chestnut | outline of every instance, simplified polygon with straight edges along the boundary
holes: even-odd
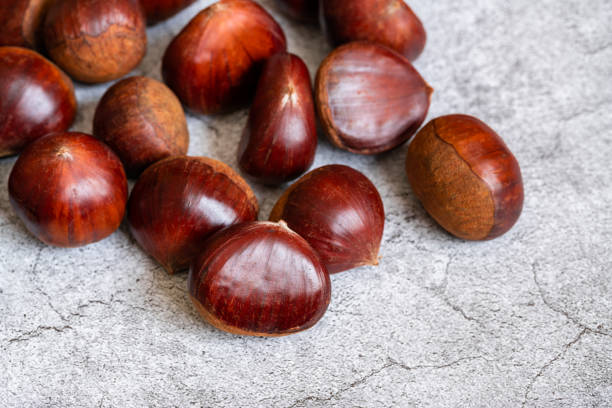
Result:
[[[276,0],[277,7],[285,14],[297,21],[312,23],[318,23],[319,7],[319,0]]]
[[[413,62],[423,51],[426,41],[426,33],[422,23],[404,0],[321,0],[320,18],[323,29],[332,45],[336,46],[353,41],[366,40],[379,43],[395,50]]]
[[[139,0],[144,10],[148,25],[149,24],[154,24],[171,17],[188,6],[195,2],[195,0]]]
[[[148,166],[166,157],[187,154],[189,142],[189,135],[184,111],[176,96],[162,83],[150,78],[137,76],[125,79],[110,87],[99,103],[94,116],[94,136],[104,141],[117,153],[124,165],[128,176],[136,177]]]
[[[122,77],[138,65],[145,54],[147,41],[145,18],[138,0],[63,0],[54,2],[49,9],[44,24],[45,45],[51,58],[71,76],[78,81],[89,83],[105,82]]]
[[[244,106],[249,102],[253,96],[261,68],[266,59],[278,52],[286,50],[286,40],[282,29],[274,19],[258,4],[250,0],[221,0],[200,12],[174,39],[168,47],[163,58],[162,71],[164,80],[186,106],[194,111],[207,114],[228,112]]]
[[[317,145],[316,121],[310,76],[307,67],[299,57],[286,53],[278,53],[270,58],[265,64],[250,112],[248,121],[243,133],[239,153],[239,165],[243,171],[258,181],[268,184],[278,184],[294,179],[306,171],[313,162]]]
[[[382,200],[376,188],[366,176],[356,170],[344,165],[327,165],[309,172],[287,189],[276,204],[269,217],[270,221],[285,221],[289,227],[307,240],[320,256],[329,273],[337,273],[360,266],[378,264],[378,255],[383,233],[385,216]]]
[[[495,238],[507,232],[515,223],[521,214],[524,196],[522,178],[518,162],[499,136],[488,126],[477,118],[465,115],[450,115],[437,118],[428,123],[415,137],[409,145],[406,161],[406,169],[409,182],[415,194],[426,210],[442,227],[455,236],[468,240],[486,240]]]
[[[20,152],[27,144],[40,137],[52,132],[61,132],[67,130],[73,122],[76,112],[77,104],[72,81],[59,69],[52,63],[34,51],[18,47],[0,47],[0,158]]]
[[[433,91],[407,59],[387,47],[369,42],[353,42],[337,48],[323,61],[318,71],[315,86],[315,97],[318,113],[323,129],[332,143],[342,149],[361,154],[375,154],[387,151],[397,147],[409,139],[418,129],[424,121],[428,111],[431,97]]]
[[[257,219],[258,207],[256,197],[246,182],[226,164],[210,158],[200,157],[177,156],[165,159],[146,169],[135,184],[128,202],[128,217],[129,227],[136,240],[145,251],[154,258],[171,274],[188,268],[190,263],[208,237],[218,230],[236,223],[251,221]]]
[[[325,312],[330,302],[331,288],[329,275],[315,251],[305,240],[282,223],[260,222],[251,222],[233,226],[219,232],[213,236],[191,266],[188,281],[190,297],[202,317],[218,329],[235,334],[257,336],[275,337],[287,335],[308,329],[318,322]]]
[[[5,45],[18,46],[32,48],[39,48],[42,39],[40,30],[42,26],[42,22],[48,7],[53,0],[4,0],[0,2],[0,45]]]
[[[103,239],[117,230],[124,216],[128,193],[126,176],[120,161],[110,148],[90,135],[79,133],[65,133],[49,134],[35,141],[24,150],[16,162],[10,174],[8,186],[10,202],[15,211],[30,232],[42,241],[48,244],[61,247],[76,247],[86,245]]]

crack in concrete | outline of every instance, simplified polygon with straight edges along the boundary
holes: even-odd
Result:
[[[14,338],[9,339],[8,342],[9,345],[13,343],[22,342],[41,336],[44,332],[52,330],[59,333],[63,333],[67,330],[73,330],[72,326],[66,325],[62,326],[39,326],[35,329],[24,333]]]

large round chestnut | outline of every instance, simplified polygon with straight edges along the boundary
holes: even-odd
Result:
[[[358,171],[343,165],[328,165],[309,172],[286,190],[274,207],[270,215],[270,221],[284,221],[293,230],[305,238],[321,257],[329,273],[339,273],[362,265],[378,265],[378,255],[383,234],[385,217],[382,200],[376,188],[368,178]]]
[[[18,46],[32,48],[39,48],[41,40],[41,29],[43,20],[48,7],[53,0],[4,0],[0,2],[0,45],[5,45]]]
[[[59,69],[52,63],[34,51],[18,47],[0,47],[0,157],[18,153],[29,143],[38,138],[52,132],[59,132],[67,130],[73,122],[76,112],[77,105],[72,81]]]
[[[282,29],[274,19],[258,4],[250,0],[222,0],[199,12],[168,46],[163,59],[162,71],[164,80],[184,104],[194,111],[206,114],[227,112],[245,106],[252,98],[262,66],[266,59],[278,52],[286,50],[286,40]]]
[[[44,25],[45,44],[50,57],[71,76],[78,81],[89,83],[105,82],[122,77],[138,65],[145,54],[147,41],[145,18],[138,0],[61,0],[53,3],[47,14]]]
[[[195,2],[195,0],[139,0],[144,10],[148,24],[153,24],[171,17],[191,4]]]
[[[413,61],[422,53],[426,42],[426,33],[422,23],[404,0],[321,0],[321,24],[331,43],[335,46],[354,41],[364,40],[376,42],[391,48]]]
[[[93,137],[82,133],[55,133],[43,137],[29,145],[20,155],[11,172],[8,185],[10,201],[14,209],[29,231],[39,239],[48,244],[61,247],[78,247],[101,240],[117,230],[124,216],[128,194],[126,177],[120,161],[111,149]]]
[[[432,120],[413,139],[408,149],[406,168],[408,179],[414,192],[428,213],[444,228],[453,235],[468,240],[486,240],[495,238],[507,232],[515,223],[521,214],[524,196],[522,178],[518,162],[499,136],[488,126],[477,118],[464,115],[449,115]]]
[[[318,23],[319,7],[319,0],[276,0],[276,4],[281,11],[292,18],[298,21],[312,23]]]
[[[330,302],[331,286],[328,273],[313,249],[305,240],[282,223],[252,222],[234,226],[219,232],[212,237],[191,267],[188,282],[190,296],[200,314],[215,327],[234,334],[272,337],[287,335],[308,329],[318,322],[325,312]]]
[[[294,179],[309,169],[314,159],[317,143],[316,121],[310,76],[307,67],[299,57],[286,53],[278,53],[270,58],[265,65],[257,89],[254,101],[249,114],[249,118],[243,133],[239,154],[239,163],[242,170],[255,179],[265,184],[278,184]]]
[[[131,77],[121,81],[109,88],[99,103],[94,116],[94,135],[104,141],[118,154],[124,165],[128,176],[136,177],[150,165],[167,157],[187,154],[189,142],[189,135],[186,120],[182,106],[174,94],[163,83],[147,77]]]
[[[418,129],[425,119],[429,108],[431,95],[433,91],[407,59],[389,48],[370,42],[354,42],[337,48],[322,63],[318,71],[315,88],[315,97],[319,116],[324,130],[332,143],[342,149],[361,154],[375,154],[387,151],[397,147],[409,139]]]
[[[257,219],[258,207],[256,197],[246,182],[228,166],[216,160],[202,157],[179,156],[162,160],[145,170],[133,188],[128,204],[128,219],[131,232],[142,248],[162,265],[171,274],[188,268],[194,256],[201,250],[203,242],[218,230],[236,223],[251,221]]]

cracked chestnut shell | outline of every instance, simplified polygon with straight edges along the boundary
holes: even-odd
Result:
[[[339,148],[358,154],[375,154],[394,149],[408,140],[418,129],[425,119],[429,108],[431,95],[433,91],[408,60],[394,51],[381,45],[369,42],[353,42],[337,48],[325,59],[318,70],[315,87],[315,98],[317,110],[323,129],[332,143]]]
[[[243,135],[239,151],[239,165],[242,170],[257,181],[268,184],[279,184],[296,178],[310,168],[315,156],[317,141],[316,122],[310,77],[307,67],[299,57],[286,53],[278,53],[270,58],[266,63],[259,81],[255,97]]]
[[[319,5],[319,0],[276,0],[277,7],[284,13],[295,20],[314,24],[318,23]]]
[[[378,255],[383,233],[385,216],[382,200],[376,188],[368,178],[358,171],[343,165],[327,165],[309,172],[287,189],[276,204],[270,215],[270,221],[284,221],[293,230],[305,238],[321,257],[329,273],[337,273],[360,266],[378,264]]]
[[[47,10],[53,0],[4,0],[0,2],[0,45],[6,45],[33,48],[39,48],[42,38],[41,34],[42,23]]]
[[[415,194],[426,210],[442,227],[455,236],[468,240],[486,240],[496,238],[511,229],[521,214],[524,196],[522,178],[518,162],[500,137],[488,126],[477,118],[465,115],[450,115],[437,118],[428,123],[415,137],[409,146],[406,161],[406,168],[408,179]]]
[[[281,223],[253,222],[232,226],[214,235],[207,243],[205,248],[191,266],[188,281],[189,291],[192,301],[203,318],[217,328],[235,334],[274,337],[287,335],[308,329],[318,322],[325,312],[330,302],[331,288],[329,275],[316,253],[304,239]]]
[[[104,141],[117,153],[124,165],[128,176],[136,177],[150,165],[167,157],[187,154],[189,142],[189,135],[184,111],[179,101],[169,88],[162,83],[151,78],[137,76],[125,79],[117,83],[107,90],[97,107],[94,118],[94,136]]]
[[[171,274],[188,268],[194,256],[201,250],[203,242],[218,230],[236,223],[251,221],[257,219],[258,207],[256,197],[246,182],[226,164],[211,158],[180,156],[164,159],[145,170],[134,186],[128,204],[128,220],[130,229],[136,240],[144,250],[154,258]]]
[[[124,216],[128,193],[126,176],[120,161],[110,148],[90,135],[66,132],[47,135],[30,144],[20,155],[11,172],[8,186],[11,205],[28,230],[39,239],[48,244],[61,247],[76,247],[86,245],[103,239],[117,230]]]
[[[61,0],[53,3],[47,14],[44,25],[45,44],[50,57],[73,78],[81,82],[92,83],[105,82],[122,77],[138,65],[145,54],[147,41],[145,18],[138,0]]]
[[[376,42],[393,49],[412,61],[416,60],[423,50],[426,43],[426,33],[422,23],[404,0],[321,0],[321,24],[332,45],[337,46],[350,42],[364,40]]]
[[[0,47],[0,158],[20,152],[27,144],[40,137],[52,132],[59,132],[67,130],[72,123],[76,114],[77,104],[72,81],[55,65],[34,51],[18,47]]]
[[[286,50],[286,40],[282,29],[274,19],[258,4],[250,0],[221,0],[205,9],[195,16],[168,46],[163,59],[162,70],[164,81],[177,95],[182,102],[193,111],[207,114],[228,112],[245,106],[252,98],[263,63],[274,54]]]
[[[139,0],[143,8],[148,24],[154,24],[171,17],[190,5],[196,1],[194,0]]]

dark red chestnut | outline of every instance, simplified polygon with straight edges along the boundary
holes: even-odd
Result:
[[[243,135],[239,152],[239,163],[242,170],[258,181],[268,184],[278,184],[294,179],[306,171],[313,162],[317,144],[316,122],[310,77],[307,67],[299,57],[286,53],[278,53],[270,58],[266,63],[259,81],[255,97]]]
[[[246,182],[228,166],[221,162],[210,158],[181,156],[168,158],[156,163],[144,171],[132,190],[128,205],[128,219],[131,232],[142,248],[162,265],[171,274],[188,268],[193,258],[202,248],[203,242],[215,232],[232,224],[256,220],[258,212],[258,204],[254,194]]]
[[[0,2],[0,45],[6,45],[33,48],[39,48],[41,37],[40,31],[44,17],[48,7],[53,0],[4,0]]]
[[[43,137],[30,144],[20,155],[11,172],[8,185],[10,201],[14,209],[29,231],[39,239],[48,244],[63,247],[74,247],[86,245],[103,239],[111,234],[119,227],[124,215],[127,198],[127,180],[120,161],[109,147],[91,136],[81,133],[55,133]]]
[[[309,172],[292,185],[281,197],[270,214],[270,221],[284,220],[289,227],[307,240],[320,256],[330,274],[340,272],[364,265],[377,265],[385,218],[382,200],[376,188],[368,178],[358,171],[344,165],[328,165]]]
[[[147,166],[167,157],[187,154],[189,142],[189,135],[186,121],[182,106],[174,94],[163,83],[147,77],[132,77],[123,80],[109,88],[99,103],[94,118],[94,135],[104,141],[118,154],[124,165],[128,176],[137,177]]]
[[[105,82],[122,77],[138,65],[145,54],[147,41],[145,18],[138,0],[62,0],[53,2],[48,12],[44,24],[45,44],[50,57],[71,76],[76,80],[88,83]]]
[[[315,93],[318,114],[324,130],[333,144],[342,149],[361,154],[375,154],[387,151],[397,147],[406,141],[416,132],[423,122],[428,112],[432,90],[408,60],[389,48],[371,42],[356,42],[347,44],[336,49],[321,64],[316,78]]]
[[[319,0],[276,0],[277,5],[281,11],[290,17],[298,21],[313,23],[318,23],[319,7]]]
[[[217,328],[234,334],[273,337],[287,335],[308,329],[318,322],[325,312],[330,302],[331,288],[329,275],[316,253],[304,239],[281,223],[251,222],[233,226],[219,232],[212,237],[191,267],[188,282],[190,296],[200,314],[211,324]]]
[[[158,22],[169,18],[176,14],[194,2],[196,0],[139,0],[144,10],[148,24],[154,24]]]
[[[354,41],[365,40],[379,43],[395,50],[413,62],[423,51],[426,41],[426,32],[420,20],[403,0],[321,0],[321,23],[331,43],[335,46]]]
[[[250,0],[221,0],[199,13],[178,35],[171,43],[167,49],[163,59],[162,72],[165,81],[183,103],[191,109],[205,114],[227,112],[246,105],[253,96],[261,68],[266,59],[278,52],[286,50],[286,39],[281,27],[261,6]]]
[[[468,240],[484,240],[496,238],[509,230],[519,218],[522,210],[524,194],[521,174],[518,162],[499,136],[489,127],[481,121],[473,117],[464,115],[449,115],[432,120],[415,136],[408,149],[406,164],[408,178],[414,192],[426,210],[439,224],[453,235]]]
[[[35,52],[24,48],[14,47],[0,47],[0,157],[15,154],[22,150],[28,143],[48,133],[68,130],[74,119],[77,105],[72,81],[59,69],[54,64]]]

